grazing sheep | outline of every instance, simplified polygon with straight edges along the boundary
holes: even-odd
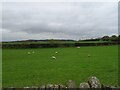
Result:
[[[80,48],[78,45],[77,48]]]
[[[52,59],[56,59],[56,57],[54,56],[52,56]]]
[[[88,53],[88,57],[91,57],[90,53],[89,55]]]
[[[56,50],[55,54],[59,53],[57,52]]]
[[[32,52],[28,52],[28,55],[32,54],[30,53]]]

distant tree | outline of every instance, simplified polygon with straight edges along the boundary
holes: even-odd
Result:
[[[116,35],[112,35],[110,38],[111,41],[118,41],[118,37]]]
[[[120,35],[118,35],[118,40],[120,43]]]
[[[104,41],[109,41],[110,39],[110,37],[108,36],[103,36],[102,39]]]
[[[120,38],[120,35],[118,35],[118,38]]]

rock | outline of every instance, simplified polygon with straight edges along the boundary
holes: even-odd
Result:
[[[76,86],[75,82],[74,82],[71,80],[69,80],[67,86],[68,84],[68,88],[76,88]]]
[[[66,90],[66,86],[63,85],[59,85],[59,90]]]
[[[59,85],[56,85],[55,83],[54,88],[59,88]]]
[[[28,87],[24,87],[23,90],[31,90],[30,87],[26,86]]]
[[[23,87],[26,88],[31,88],[27,86],[28,87]]]
[[[45,90],[46,88],[45,84],[44,86],[43,84],[40,88],[41,90]]]
[[[55,84],[54,86],[54,90],[59,90],[59,85]]]
[[[6,89],[0,89],[1,90],[14,90],[16,88],[12,87],[10,87]]]
[[[100,79],[98,79],[94,76],[93,76],[89,78],[88,83],[89,84],[91,88],[101,88],[101,84],[99,80]]]
[[[47,84],[46,88],[54,88],[54,85],[52,84]]]
[[[36,86],[32,86],[31,89],[34,90],[38,90],[40,88]]]
[[[90,88],[89,84],[85,82],[84,82],[82,83],[81,83],[79,87],[82,88]]]

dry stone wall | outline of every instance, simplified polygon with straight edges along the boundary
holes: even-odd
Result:
[[[84,82],[80,83],[79,87],[77,87],[74,81],[70,80],[69,79],[66,85],[62,85],[61,83],[61,85],[55,84],[51,84],[43,85],[39,87],[32,86],[32,87],[17,88],[12,87],[6,88],[1,89],[4,90],[73,90],[71,89],[76,90],[99,90],[97,89],[102,90],[120,90],[120,87],[118,86],[114,87],[116,86],[109,86],[102,84],[98,78],[94,76],[93,76],[89,78],[88,78],[87,82]]]

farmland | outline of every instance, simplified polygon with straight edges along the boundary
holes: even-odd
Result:
[[[118,48],[117,44],[112,46],[96,46],[80,47],[79,49],[75,47],[59,48],[48,48],[20,49],[3,49],[2,54],[2,71],[3,87],[17,87],[34,86],[38,86],[51,83],[54,84],[64,84],[70,79],[76,82],[77,86],[78,85],[82,82],[86,81],[88,77],[92,76],[96,76],[100,79],[102,83],[109,85],[117,85],[118,75],[118,65]],[[56,56],[56,59],[52,59],[51,57],[52,55]],[[36,52],[29,55],[28,56],[28,52],[34,52],[32,51]],[[56,50],[59,53],[55,54]],[[90,55],[89,57],[87,56]]]

